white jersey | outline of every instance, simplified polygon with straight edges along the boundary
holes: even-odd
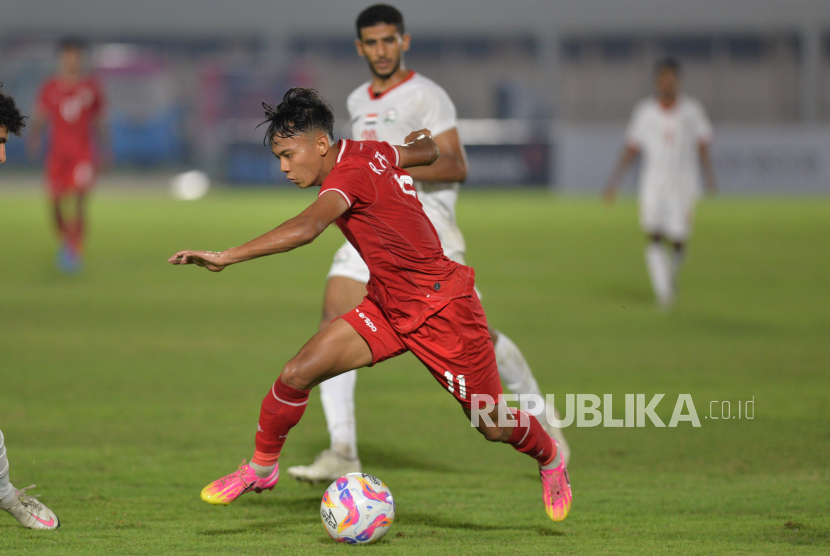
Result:
[[[413,71],[404,81],[379,95],[372,93],[370,81],[361,85],[348,96],[347,104],[351,125],[352,139],[359,140],[387,141],[391,144],[402,144],[406,136],[413,131],[428,128],[435,137],[457,126],[457,115],[455,107],[447,93],[431,80]],[[456,253],[462,258],[465,248],[463,237],[455,222],[455,208],[459,187],[458,182],[436,183],[416,182],[414,184],[425,212],[437,230],[446,254],[452,258]]]
[[[628,144],[639,149],[642,156],[642,165],[640,173],[639,195],[641,202],[648,202],[655,197],[672,196],[686,203],[693,202],[701,193],[699,145],[711,141],[712,129],[707,116],[700,102],[685,96],[679,96],[672,108],[666,108],[654,97],[639,102],[634,110],[628,127],[626,140]]]

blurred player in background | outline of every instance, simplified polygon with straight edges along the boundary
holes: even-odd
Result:
[[[395,7],[379,4],[365,9],[357,18],[357,51],[368,63],[372,78],[352,92],[347,101],[353,139],[379,141],[400,144],[412,129],[430,128],[441,154],[435,164],[410,169],[423,209],[437,231],[445,254],[453,261],[464,264],[465,244],[463,236],[456,222],[455,207],[460,185],[467,175],[466,156],[458,135],[455,106],[445,91],[433,81],[405,67],[402,54],[409,49],[410,36],[405,33],[402,14]],[[320,384],[320,395],[330,434],[330,448],[320,453],[311,465],[288,468],[289,475],[299,480],[314,482],[329,482],[348,473],[362,471],[357,451],[354,399],[356,372],[348,372]],[[370,278],[369,270],[354,246],[347,241],[336,253],[327,279],[321,328],[358,305],[366,294],[366,285]],[[504,334],[490,327],[490,337],[494,343],[499,373],[507,388],[517,394],[542,394],[528,364],[518,347]],[[560,442],[566,462],[569,456],[569,449],[559,428],[552,427],[542,418],[546,430]]]
[[[94,78],[83,73],[83,42],[70,38],[59,45],[59,72],[45,83],[38,94],[33,124],[28,143],[30,155],[35,157],[39,154],[42,130],[46,124],[50,129],[46,158],[47,179],[55,224],[61,244],[58,256],[58,265],[63,271],[71,272],[79,269],[82,261],[84,233],[86,228],[85,213],[86,196],[92,187],[100,167],[99,162],[108,159],[108,140],[104,118],[104,100],[101,88]]]
[[[60,523],[57,517],[49,508],[32,496],[25,494],[26,490],[34,487],[35,485],[19,490],[10,483],[9,476],[10,467],[6,452],[3,434],[0,430],[0,509],[4,510],[13,516],[23,525],[28,528],[49,530],[58,528]],[[5,146],[10,134],[19,135],[25,124],[24,118],[12,98],[2,93],[2,84],[0,84],[0,163],[5,162],[6,158]]]
[[[712,130],[703,106],[696,100],[681,94],[679,90],[680,67],[678,61],[668,58],[657,63],[655,74],[656,96],[645,99],[636,105],[627,130],[626,145],[620,160],[605,190],[604,197],[608,202],[612,202],[626,172],[638,156],[642,156],[639,190],[640,222],[649,242],[645,252],[647,267],[657,301],[663,307],[670,307],[675,301],[677,273],[684,258],[687,240],[691,229],[695,205],[701,191],[700,180],[700,168],[704,172],[706,187],[711,193],[715,192],[714,174],[709,153]]]

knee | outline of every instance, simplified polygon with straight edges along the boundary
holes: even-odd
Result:
[[[305,371],[304,367],[297,357],[293,357],[283,368],[279,379],[286,385],[299,390],[310,390],[314,385],[313,378]]]

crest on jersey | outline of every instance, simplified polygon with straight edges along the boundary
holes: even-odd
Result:
[[[397,117],[397,111],[393,108],[389,108],[384,112],[383,117],[383,121],[386,123],[392,123],[396,121]]]

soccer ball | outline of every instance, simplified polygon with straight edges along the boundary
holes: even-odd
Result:
[[[354,544],[366,544],[374,542],[383,537],[392,525],[395,515],[395,504],[390,490],[379,478],[363,473],[351,473],[338,479],[330,485],[324,494],[321,504],[321,519],[329,535],[338,542]]]

